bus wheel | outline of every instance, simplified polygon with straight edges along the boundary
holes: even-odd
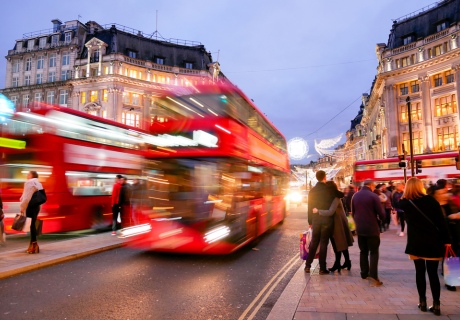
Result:
[[[95,206],[92,210],[92,219],[91,228],[97,230],[103,230],[108,228],[109,226],[104,222],[103,213],[103,206]]]

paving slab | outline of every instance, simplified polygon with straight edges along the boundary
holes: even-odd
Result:
[[[313,312],[296,312],[294,318],[292,319],[299,320],[347,320],[347,315],[344,313],[327,313],[321,312],[323,313]],[[286,318],[280,318],[283,319],[288,319]]]

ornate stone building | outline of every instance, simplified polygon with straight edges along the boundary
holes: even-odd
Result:
[[[376,53],[379,61],[378,70],[363,116],[362,124],[365,128],[368,148],[367,159],[378,159],[397,156],[402,153],[402,144],[409,151],[408,117],[411,117],[413,124],[413,142],[415,154],[456,150],[459,143],[459,112],[457,102],[460,91],[459,83],[460,77],[460,50],[459,46],[460,16],[460,0],[445,0],[437,3],[421,12],[409,15],[394,21],[387,44],[377,44]],[[408,114],[406,99],[411,101],[411,114]]]
[[[52,21],[53,29],[29,33],[17,40],[13,49],[7,52],[6,87],[1,92],[22,108],[28,108],[35,102],[44,102],[68,107],[137,127],[144,127],[153,121],[164,121],[166,115],[164,110],[156,106],[154,98],[171,88],[212,82],[221,77],[219,64],[212,61],[211,55],[201,43],[182,40],[157,38],[155,34],[148,36],[137,30],[114,24],[103,26],[93,21],[84,24],[77,20],[70,21],[63,23],[57,19]]]

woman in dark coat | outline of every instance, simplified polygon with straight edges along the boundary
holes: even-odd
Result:
[[[330,188],[331,192],[336,195],[329,209],[330,210],[317,210],[317,208],[313,208],[313,213],[319,212],[320,215],[326,216],[330,216],[334,215],[334,225],[331,239],[331,243],[333,247],[336,259],[333,267],[328,270],[332,272],[338,270],[339,274],[342,269],[346,268],[350,271],[351,267],[351,261],[349,255],[348,247],[352,246],[354,241],[352,234],[349,228],[348,220],[341,200],[343,198],[344,194],[338,190],[337,186],[332,180],[325,183]],[[342,253],[343,253],[346,262],[341,267],[340,261]]]
[[[433,300],[433,305],[428,309],[437,315],[440,315],[440,284],[439,277],[437,272],[439,263],[445,255],[445,245],[450,246],[451,241],[447,227],[440,204],[432,197],[425,194],[422,181],[416,178],[412,178],[407,181],[405,190],[399,205],[405,213],[407,225],[407,243],[405,252],[414,263],[416,271],[416,283],[419,296],[419,303],[418,307],[423,311],[427,311],[426,294],[426,273],[428,274]]]

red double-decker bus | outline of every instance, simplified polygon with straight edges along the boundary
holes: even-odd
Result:
[[[121,237],[133,236],[131,244],[148,250],[216,254],[230,253],[243,246],[283,220],[286,215],[285,193],[289,182],[289,166],[285,138],[243,93],[233,85],[217,85],[213,86],[183,88],[181,94],[165,96],[157,101],[156,106],[159,112],[167,110],[160,122],[152,122],[149,148],[145,155],[146,161],[145,173],[149,186],[148,195],[152,207],[150,223],[122,230]]]
[[[399,158],[395,157],[393,158],[375,160],[365,160],[355,162],[354,167],[353,182],[358,183],[362,182],[366,179],[370,179],[383,182],[392,180],[393,181],[404,181],[404,173],[403,169],[399,167]],[[460,178],[460,172],[456,167],[455,157],[458,157],[458,152],[446,152],[442,153],[438,153],[419,155],[414,155],[414,161],[421,160],[422,172],[416,175],[416,177],[425,180],[434,182],[439,179],[453,179]],[[410,177],[411,172],[410,167],[409,157],[407,157],[408,162],[407,173],[407,177]]]
[[[4,154],[0,167],[0,179],[5,216],[6,231],[10,233],[12,221],[19,210],[19,201],[27,173],[31,170],[37,171],[47,193],[48,201],[42,206],[39,216],[43,221],[43,232],[70,231],[91,228],[103,228],[111,225],[111,192],[116,174],[131,176],[142,175],[142,147],[144,143],[141,132],[118,123],[66,108],[40,106],[24,112],[17,112],[2,128],[3,139],[11,139],[9,144],[4,144],[0,151]]]

